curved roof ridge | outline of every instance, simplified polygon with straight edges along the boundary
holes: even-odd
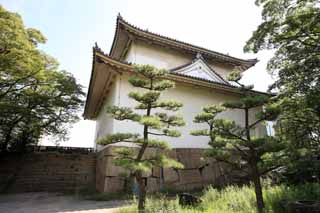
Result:
[[[132,28],[134,30],[144,33],[148,34],[149,36],[153,36],[170,41],[170,42],[174,42],[178,44],[186,46],[192,49],[196,52],[199,52],[199,50],[207,55],[209,55],[217,57],[222,59],[240,63],[242,64],[246,64],[248,69],[249,68],[254,65],[259,61],[255,58],[256,59],[242,59],[218,52],[202,47],[185,42],[156,33],[150,31],[146,29],[146,30],[143,29],[130,23],[123,18],[119,13],[117,17],[116,31],[111,49],[109,55],[111,55],[115,45],[117,37],[117,35],[119,32],[119,28],[120,24],[124,25],[124,26]]]

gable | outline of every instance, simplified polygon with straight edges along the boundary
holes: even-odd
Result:
[[[176,73],[207,80],[225,84],[229,84],[218,74],[209,66],[207,64],[201,56],[202,55],[197,55],[197,60],[196,58],[193,62],[180,67],[172,70],[172,71]]]

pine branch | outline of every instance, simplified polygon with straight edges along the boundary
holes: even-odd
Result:
[[[182,116],[174,115],[170,115],[170,116],[165,113],[156,113],[155,115],[159,117],[160,121],[165,124],[166,124],[167,129],[168,128],[172,126],[184,126],[185,124],[184,120],[183,120]]]
[[[169,145],[166,141],[164,141],[157,139],[149,139],[146,141],[145,139],[141,138],[136,140],[135,139],[134,143],[140,145],[140,146],[147,145],[148,148],[157,148],[165,150],[169,150],[171,149]]]
[[[184,104],[174,101],[170,100],[172,101],[162,101],[157,103],[152,107],[157,108],[162,108],[166,110],[176,111],[180,109],[183,105]]]
[[[125,107],[112,106],[107,108],[107,113],[111,114],[112,117],[117,120],[122,120],[120,121],[126,120],[139,121],[141,118],[142,117],[138,114],[133,112],[133,110],[131,108]]]
[[[229,165],[233,168],[244,172],[245,174],[249,175],[250,173],[244,168],[241,167],[241,165],[240,167],[238,163],[235,163],[226,159],[217,157],[218,158],[214,157],[217,161],[225,163]]]
[[[168,74],[168,71],[164,69],[158,69],[150,65],[134,65],[134,69],[137,73],[142,75],[143,76],[148,79],[154,79],[161,78]]]
[[[98,140],[97,143],[102,145],[106,145],[113,144],[121,142],[134,142],[138,136],[138,134],[124,133],[114,133],[116,134],[108,135],[105,137]]]
[[[190,132],[191,135],[196,136],[209,136],[210,134],[209,135],[209,130],[208,129],[205,129],[201,130],[195,130]]]
[[[154,84],[154,88],[153,89],[157,91],[163,91],[174,87],[175,85],[176,84],[172,81],[168,80],[161,80],[159,81]]]
[[[140,103],[147,105],[155,103],[159,98],[160,97],[160,93],[159,91],[155,91],[151,90],[149,91],[144,93],[138,92],[131,92],[129,93],[129,97]]]
[[[147,133],[153,135],[157,136],[161,136],[176,137],[180,137],[181,135],[181,133],[179,131],[175,130],[163,129],[162,131],[164,132],[162,133],[149,132]]]
[[[263,171],[259,172],[259,173],[261,176],[266,174],[279,168],[283,166],[284,165],[278,164],[280,165],[276,165],[267,169],[266,169]]]
[[[165,168],[169,168],[182,169],[184,168],[183,164],[182,164],[179,162],[166,156],[165,154],[161,153],[156,153],[156,154],[152,156],[153,157],[146,159],[149,161],[154,162],[152,163],[156,166],[160,166]]]
[[[150,81],[146,79],[142,79],[137,76],[132,76],[134,77],[130,77],[128,81],[129,81],[129,82],[132,86],[141,88],[150,90],[151,89],[150,82]]]
[[[159,133],[149,132],[147,133],[152,135],[159,136],[167,136],[167,135],[163,133]]]
[[[153,129],[161,129],[162,125],[162,123],[159,117],[157,116],[144,116],[139,120],[140,124],[144,125]]]

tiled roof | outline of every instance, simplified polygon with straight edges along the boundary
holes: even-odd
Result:
[[[254,65],[259,61],[256,59],[249,59],[247,60],[234,57],[214,51],[201,47],[188,43],[175,39],[145,30],[131,24],[124,20],[120,14],[119,14],[117,18],[116,31],[111,49],[109,55],[113,55],[117,41],[120,31],[121,26],[129,32],[137,36],[140,36],[146,39],[153,40],[157,42],[160,42],[168,46],[173,46],[171,47],[187,50],[192,52],[195,54],[200,53],[205,56],[211,58],[219,59],[219,60],[235,64],[236,65],[245,67],[247,69]]]

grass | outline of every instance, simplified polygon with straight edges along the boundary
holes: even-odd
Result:
[[[255,196],[253,187],[249,186],[237,187],[239,186],[230,186],[220,190],[210,187],[203,191],[201,198],[203,200],[202,204],[197,207],[184,208],[179,205],[177,197],[169,199],[168,197],[163,195],[157,196],[152,196],[147,199],[146,206],[146,213],[160,213],[164,212],[181,213],[179,212],[194,213],[206,212],[209,213],[256,213],[255,202]],[[280,201],[309,200],[320,200],[320,183],[310,183],[308,184],[293,186],[282,185],[274,186],[265,186],[263,192],[265,204],[266,205],[265,212],[270,212],[281,213],[285,212],[280,205]],[[120,209],[118,213],[137,213],[137,205],[132,205],[132,206]]]

